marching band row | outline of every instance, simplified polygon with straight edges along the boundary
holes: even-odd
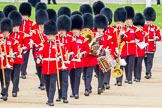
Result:
[[[32,9],[30,4],[26,2],[21,3],[18,11],[16,7],[12,5],[7,5],[0,13],[0,21],[1,19],[0,28],[1,31],[0,36],[0,71],[1,91],[2,97],[0,98],[7,102],[8,94],[8,90],[10,83],[10,78],[13,84],[12,96],[16,97],[19,90],[19,78],[21,73],[21,78],[26,79],[27,72],[26,71],[30,51],[32,48],[33,55],[36,65],[36,69],[40,83],[39,89],[46,90],[48,100],[47,103],[50,107],[54,105],[54,97],[57,84],[58,92],[58,97],[55,101],[59,101],[63,100],[63,103],[68,103],[68,81],[70,76],[71,93],[70,97],[79,98],[80,80],[83,76],[85,87],[85,96],[89,96],[92,91],[92,87],[91,83],[94,70],[98,81],[98,94],[100,95],[106,89],[110,89],[110,81],[111,73],[116,79],[115,85],[122,86],[123,72],[125,72],[125,83],[132,84],[133,77],[135,82],[140,82],[141,78],[142,64],[143,59],[144,59],[146,70],[146,79],[150,79],[152,75],[151,69],[153,65],[153,60],[156,49],[156,42],[161,40],[160,29],[152,23],[156,20],[156,11],[151,7],[145,8],[143,14],[139,13],[135,13],[133,7],[127,6],[115,9],[114,18],[115,25],[111,26],[113,15],[111,8],[106,8],[103,2],[99,1],[93,3],[93,8],[88,4],[84,4],[80,6],[80,10],[72,12],[68,7],[62,7],[59,9],[57,14],[53,9],[48,9],[45,3],[40,2],[36,5],[35,16],[35,22],[30,20],[31,12]],[[93,12],[95,16],[93,18]]]

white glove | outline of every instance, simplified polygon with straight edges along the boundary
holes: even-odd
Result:
[[[158,41],[159,37],[158,36],[154,36],[154,40],[157,41]]]
[[[139,40],[137,39],[135,39],[136,44],[140,43],[139,42]]]
[[[41,61],[39,58],[37,58],[36,62],[38,65]]]

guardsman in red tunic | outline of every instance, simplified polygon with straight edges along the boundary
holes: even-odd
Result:
[[[3,35],[3,36],[0,41],[0,72],[1,88],[2,86],[1,91],[2,89],[1,93],[2,97],[0,98],[3,99],[5,101],[7,101],[8,94],[8,90],[10,83],[11,72],[13,68],[14,62],[14,50],[15,46],[14,45],[16,44],[14,40],[10,37],[10,33],[11,33],[13,28],[12,27],[12,21],[10,19],[6,18],[5,18],[3,19],[2,20],[0,26],[1,31]]]
[[[134,11],[133,7],[129,6],[125,6],[125,9],[127,13],[127,17],[125,23],[126,31],[128,32],[125,34],[129,37],[129,41],[126,41],[125,46],[124,44],[123,50],[126,55],[126,62],[127,64],[125,68],[125,72],[126,78],[125,83],[132,84],[132,77],[134,62],[136,47],[135,39],[135,35],[136,27],[133,26]]]
[[[21,27],[22,21],[22,17],[20,13],[14,10],[15,11],[10,12],[8,16],[12,21],[13,23],[13,31],[10,36],[11,38],[15,40],[16,44],[15,47],[15,51],[18,53],[15,55],[14,62],[14,66],[13,70],[11,74],[11,79],[13,84],[12,95],[13,97],[17,97],[17,93],[19,90],[18,91],[19,87],[19,82],[20,70],[22,65],[24,61],[24,56],[23,52],[24,54],[29,48],[30,50],[30,46],[29,44],[25,44],[25,41],[28,36],[28,35],[20,31],[19,30],[20,25]]]
[[[113,14],[111,9],[107,8],[103,8],[100,12],[100,14],[102,14],[106,16],[108,20],[108,25],[105,31],[106,36],[107,34],[108,44],[108,49],[110,53],[113,60],[114,60],[116,59],[116,55],[115,54],[119,52],[118,50],[117,37],[115,35],[115,30],[111,25],[110,27],[112,20]],[[110,84],[111,70],[109,70],[109,71],[105,73],[104,82],[104,88],[108,89],[110,88]]]
[[[98,42],[100,46],[97,50],[97,55],[98,57],[103,56],[105,56],[105,50],[106,50],[108,46],[108,42],[107,38],[108,39],[106,34],[105,33],[106,27],[107,29],[108,22],[107,17],[104,15],[99,14],[95,16],[94,21],[94,25],[96,32],[95,36],[96,42]],[[98,73],[98,92],[99,96],[103,91],[104,81],[104,69],[103,71],[100,67],[98,70],[99,70]],[[103,53],[98,53],[101,52]]]
[[[93,73],[93,71],[95,67],[97,64],[97,56],[96,56],[89,54],[84,58],[84,64],[83,75],[85,87],[85,91],[84,95],[86,96],[90,96],[88,95],[92,92],[91,89],[92,89],[91,84]],[[93,26],[93,15],[90,13],[85,13],[81,16],[83,16],[84,22],[84,27],[82,31],[84,33],[85,31],[89,31],[93,34],[90,35],[94,36],[94,33],[92,32]],[[92,40],[89,40],[93,38],[91,37],[89,37],[90,39],[87,41],[91,41],[92,43]],[[89,38],[87,37],[85,37],[85,38]],[[90,46],[90,43],[89,44]]]
[[[128,36],[126,34],[126,27],[124,27],[123,23],[125,22],[126,18],[126,10],[123,8],[117,8],[114,13],[114,20],[116,24],[114,27],[116,29],[115,34],[116,38],[117,36],[118,50],[120,51],[116,51],[117,56],[118,55],[117,59],[120,59],[120,62],[121,60],[124,61],[126,57],[126,54],[124,48],[123,48],[125,44],[125,42],[129,40]],[[123,74],[121,77],[117,78],[116,77],[116,81],[115,85],[120,86],[122,86],[122,82]],[[126,66],[125,62],[121,62],[120,63],[120,67],[123,71],[124,69],[125,64]]]
[[[70,73],[70,78],[72,93],[71,97],[75,97],[75,99],[78,99],[79,97],[79,90],[81,74],[83,70],[84,64],[84,58],[88,53],[89,55],[89,49],[90,51],[88,44],[88,43],[83,36],[80,35],[80,33],[83,27],[83,20],[82,16],[75,14],[77,15],[73,15],[71,16],[72,26],[73,39],[72,42],[72,50],[74,53],[72,60],[73,65],[72,69]]]
[[[56,41],[56,37],[57,31],[56,23],[53,21],[51,20],[47,22],[44,25],[44,32],[47,37],[47,41],[46,39],[45,42],[42,43],[43,47],[39,49],[38,53],[37,54],[37,58],[36,62],[38,63],[42,62],[42,73],[44,77],[45,82],[46,92],[48,100],[46,104],[50,106],[54,106],[54,98],[56,87],[57,73],[58,75],[59,70],[58,65],[58,61],[56,60],[59,60],[57,55],[59,54],[58,49]]]
[[[33,30],[33,34],[31,38],[33,40],[34,44],[34,59],[36,59],[37,55],[37,51],[40,47],[44,47],[44,44],[43,44],[46,40],[47,39],[44,33],[44,24],[47,20],[48,22],[48,15],[46,11],[41,9],[37,11],[36,14],[36,24],[38,27],[38,29]],[[38,64],[37,63],[36,68],[40,82],[40,86],[38,88],[42,90],[44,90],[44,79],[42,75],[42,62]]]
[[[136,14],[133,21],[133,25],[136,26],[135,36],[136,38],[136,52],[134,66],[134,81],[136,82],[140,82],[141,78],[142,66],[142,62],[145,55],[145,50],[143,46],[142,48],[141,44],[145,42],[144,41],[145,36],[147,36],[146,32],[143,31],[143,27],[145,23],[145,19],[143,15],[140,13],[136,13]]]
[[[20,4],[19,11],[21,13],[22,17],[22,24],[19,29],[21,29],[19,30],[23,32],[28,35],[30,36],[28,37],[27,36],[24,42],[25,44],[29,44],[31,47],[32,49],[32,44],[30,43],[31,41],[30,37],[32,35],[31,33],[33,22],[33,21],[28,18],[32,15],[31,14],[32,8],[30,4],[31,3],[25,2],[24,2]],[[24,62],[22,66],[21,67],[21,78],[24,78],[22,79],[26,78],[26,76],[27,72],[26,72],[29,56],[30,52],[30,48],[29,48],[24,55]]]
[[[58,97],[56,101],[61,101],[61,99],[63,99],[63,103],[68,103],[67,95],[68,91],[68,78],[70,73],[71,67],[71,58],[70,58],[72,55],[72,39],[71,35],[68,35],[67,32],[69,32],[71,29],[71,21],[70,17],[69,17],[66,15],[63,15],[59,16],[56,23],[57,25],[59,35],[56,38],[58,46],[58,51],[60,52],[59,56],[60,54],[61,61],[59,63],[59,69],[60,85],[60,89],[58,91]]]
[[[145,8],[144,12],[145,20],[146,18],[146,23],[143,28],[143,29],[147,34],[148,32],[148,36],[146,37],[145,38],[145,42],[149,44],[148,45],[145,50],[146,54],[145,58],[144,59],[146,70],[146,74],[145,78],[148,79],[150,79],[152,75],[151,69],[152,69],[153,64],[153,60],[156,49],[156,42],[161,40],[160,28],[152,23],[156,20],[156,14],[155,10],[151,7],[147,7],[149,8]]]

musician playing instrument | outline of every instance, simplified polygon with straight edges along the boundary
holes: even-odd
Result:
[[[63,99],[63,103],[68,103],[68,98],[67,100],[68,96],[67,97],[68,89],[68,85],[69,87],[68,81],[71,68],[71,58],[73,53],[72,50],[72,39],[71,35],[67,34],[71,29],[71,21],[70,17],[69,17],[66,15],[62,15],[58,17],[56,24],[57,24],[58,32],[59,33],[57,37],[56,38],[59,54],[59,55],[61,59],[59,63],[58,62],[59,69],[60,89],[58,89],[58,99],[57,97],[56,101],[61,101],[61,99]]]
[[[107,29],[108,21],[105,15],[96,15],[94,19],[94,26],[96,30],[95,39],[97,40],[94,42],[99,43],[99,47],[96,52],[97,52],[96,54],[98,57],[107,55],[105,53],[105,49],[107,49],[109,41],[108,42],[108,37],[105,33],[106,27]],[[104,70],[100,67],[99,66],[98,79],[98,92],[99,96],[103,91],[104,81],[104,73],[108,71],[109,70]]]
[[[72,39],[73,37],[72,44],[72,50],[74,53],[74,55],[72,59],[72,69],[70,73],[70,78],[72,93],[71,97],[75,97],[75,99],[78,99],[79,97],[79,93],[80,79],[82,71],[84,64],[84,57],[89,53],[90,49],[88,45],[88,43],[83,36],[80,35],[80,33],[83,27],[83,20],[82,16],[75,14],[77,15],[73,15],[71,16],[72,26],[72,32],[73,34]]]
[[[85,88],[85,92],[84,94],[85,96],[89,96],[89,95],[92,91],[91,83],[93,74],[94,67],[97,65],[97,56],[96,56],[89,54],[84,58],[84,64],[83,75]],[[82,36],[86,37],[85,38],[88,42],[90,47],[91,47],[90,45],[92,42],[94,38],[94,34],[92,30],[93,28],[93,15],[89,13],[86,13],[82,15],[84,20],[84,26],[81,32]]]
[[[17,97],[17,93],[19,90],[19,82],[20,70],[22,65],[24,61],[24,56],[23,56],[26,51],[30,49],[30,46],[27,42],[25,45],[26,38],[28,41],[28,36],[22,32],[20,31],[19,30],[20,25],[21,27],[22,21],[22,17],[20,13],[16,11],[13,11],[7,16],[12,20],[13,24],[13,31],[10,36],[10,37],[15,40],[15,45],[16,43],[14,50],[15,48],[16,53],[17,52],[14,59],[14,67],[11,74],[11,79],[13,84],[12,95],[13,97]]]
[[[115,60],[116,59],[116,55],[120,52],[118,50],[117,37],[115,35],[115,28],[111,26],[110,26],[112,22],[112,20],[113,14],[111,9],[109,8],[103,8],[100,12],[100,14],[102,14],[106,16],[108,20],[108,25],[105,31],[106,36],[107,34],[108,44],[108,49],[110,53],[110,55],[112,58],[112,60]],[[109,89],[110,87],[110,82],[111,72],[111,68],[109,71],[105,73],[104,80],[104,88]]]
[[[124,21],[125,23],[126,17],[126,12],[124,8],[117,8],[115,11],[114,16],[114,20],[116,24],[114,25],[116,26],[112,26],[116,29],[115,34],[116,38],[117,36],[118,48],[119,52],[117,54],[117,63],[118,61],[120,66],[119,66],[123,71],[124,67],[124,66],[121,65],[125,65],[125,63],[121,64],[121,58],[123,61],[126,56],[126,54],[124,50],[123,49],[124,44],[125,46],[125,42],[129,40],[128,36],[126,34],[126,29],[123,25]],[[117,78],[116,77],[116,81],[115,85],[120,86],[122,86],[122,80],[123,74],[121,77]]]
[[[124,46],[123,45],[123,50],[126,55],[126,62],[127,64],[125,68],[125,74],[126,78],[125,83],[132,84],[132,80],[133,66],[134,61],[135,57],[136,49],[135,44],[136,46],[135,40],[136,36],[135,38],[135,32],[136,28],[137,27],[133,26],[134,10],[133,7],[129,6],[125,6],[125,9],[127,13],[125,24],[126,30],[127,31],[126,34],[128,36],[129,40],[127,41],[126,42]]]
[[[146,55],[144,59],[146,71],[145,75],[146,74],[145,78],[148,79],[150,79],[152,75],[151,68],[152,70],[154,55],[156,51],[156,42],[161,40],[160,28],[152,23],[156,20],[156,14],[155,10],[151,7],[148,7],[144,9],[144,13],[143,11],[146,20],[146,24],[144,25],[143,29],[147,34],[148,32],[148,36],[146,37],[145,38],[145,42],[149,44],[148,45],[145,50]]]
[[[134,64],[134,81],[136,82],[140,82],[141,78],[142,67],[142,63],[145,55],[145,47],[141,47],[140,43],[141,44],[144,43],[145,39],[144,41],[144,38],[149,35],[147,33],[143,31],[143,27],[145,23],[145,19],[143,15],[140,13],[136,13],[133,21],[133,25],[136,26],[135,36],[136,38],[136,52]]]
[[[32,8],[30,3],[26,2],[22,2],[19,7],[19,12],[21,13],[22,17],[22,24],[19,29],[21,31],[28,35],[29,35],[24,41],[25,44],[29,44],[30,46],[30,47],[26,52],[24,55],[24,61],[21,67],[21,78],[24,79],[26,78],[27,72],[27,70],[26,72],[29,56],[30,52],[30,48],[32,48],[32,41],[30,37],[32,34],[31,29],[32,31],[33,21],[28,18],[32,15],[31,14]]]
[[[47,38],[44,33],[44,24],[47,20],[48,22],[48,15],[46,11],[41,9],[37,11],[36,14],[36,24],[38,27],[39,28],[32,31],[33,33],[31,39],[33,40],[34,44],[33,50],[34,52],[33,51],[34,55],[34,59],[36,59],[37,55],[37,52],[40,47],[42,47],[43,49],[44,45],[43,43],[47,40]],[[38,88],[42,90],[46,89],[44,87],[44,79],[42,75],[42,63],[37,63],[36,68],[40,82],[40,86]]]
[[[59,59],[58,56],[58,50],[56,41],[57,29],[56,25],[54,21],[51,20],[47,22],[44,25],[44,32],[47,38],[48,39],[44,41],[43,44],[44,47],[39,48],[38,52],[37,53],[37,57],[36,61],[37,63],[41,63],[42,61],[42,73],[44,77],[45,83],[46,92],[48,100],[46,104],[50,106],[54,106],[54,98],[56,87],[56,85],[57,75],[59,71],[58,64]]]
[[[10,35],[12,31],[12,21],[10,19],[6,18],[2,19],[0,26],[1,31],[3,36],[0,41],[0,47],[1,51],[0,52],[1,52],[0,57],[1,61],[0,59],[0,70],[1,68],[0,77],[2,90],[1,93],[2,97],[0,98],[3,99],[5,101],[7,101],[8,94],[8,90],[10,83],[10,77],[12,69],[13,69],[14,61],[13,62],[14,54],[15,43],[14,39],[11,38]]]

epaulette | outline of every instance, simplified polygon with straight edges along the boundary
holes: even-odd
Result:
[[[33,27],[36,23],[36,21],[33,21],[32,25]]]

